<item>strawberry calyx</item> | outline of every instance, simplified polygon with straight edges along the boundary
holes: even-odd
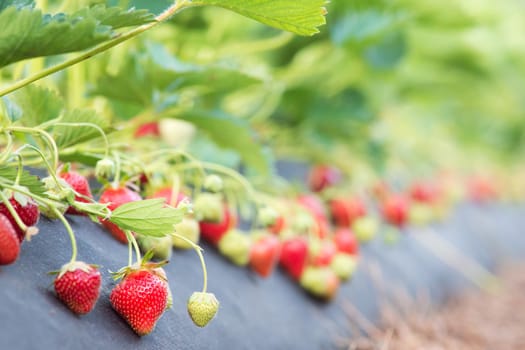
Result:
[[[148,251],[143,257],[141,261],[124,267],[115,272],[111,272],[112,277],[116,281],[122,279],[131,273],[137,271],[144,270],[149,271],[166,281],[167,281],[167,277],[162,267],[170,262],[166,260],[158,262],[154,262],[150,261],[153,256],[153,251]]]
[[[57,278],[60,279],[65,273],[69,272],[73,272],[79,270],[88,273],[93,269],[98,269],[100,265],[92,264],[88,264],[84,262],[80,261],[72,261],[74,262],[69,262],[63,265],[60,270],[56,271],[52,271],[47,274],[54,275],[58,275]]]

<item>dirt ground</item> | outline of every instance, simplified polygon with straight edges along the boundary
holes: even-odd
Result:
[[[490,292],[477,290],[469,292],[456,298],[437,310],[432,310],[426,305],[419,303],[413,303],[409,306],[384,309],[381,330],[354,317],[354,325],[366,329],[362,337],[346,341],[342,348],[350,350],[525,350],[525,266],[519,266],[507,267],[501,274],[501,285],[495,290]]]

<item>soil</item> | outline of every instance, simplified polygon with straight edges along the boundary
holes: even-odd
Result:
[[[380,330],[356,317],[355,310],[349,310],[354,325],[359,326],[361,336],[342,343],[344,349],[361,350],[520,350],[525,349],[525,265],[515,265],[502,271],[499,283],[485,290],[470,291],[452,299],[439,309],[432,308],[422,301],[410,303],[406,301],[397,303],[397,307],[385,307],[383,311],[383,319]]]

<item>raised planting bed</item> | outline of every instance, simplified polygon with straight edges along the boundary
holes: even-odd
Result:
[[[362,249],[362,260],[351,282],[343,284],[337,297],[331,303],[324,303],[311,298],[280,271],[265,280],[246,269],[239,268],[229,263],[210,246],[204,245],[210,278],[209,285],[222,303],[217,319],[204,329],[196,328],[186,314],[187,296],[200,287],[202,275],[196,256],[193,251],[175,252],[170,263],[165,268],[172,287],[174,307],[163,315],[152,335],[139,338],[113,310],[108,300],[109,293],[113,286],[108,270],[115,271],[127,262],[127,247],[116,242],[102,227],[82,217],[70,217],[78,239],[80,259],[88,261],[96,261],[102,266],[103,282],[101,297],[93,313],[80,317],[73,315],[54,295],[51,277],[46,273],[58,268],[57,263],[69,260],[69,239],[62,225],[42,218],[39,225],[41,232],[30,242],[26,242],[17,263],[0,268],[0,317],[2,321],[0,349],[51,349],[64,348],[87,349],[162,349],[173,348],[196,349],[334,349],[336,337],[349,337],[348,316],[349,302],[370,321],[378,321],[380,303],[385,300],[385,291],[391,294],[402,288],[412,295],[427,293],[438,304],[453,292],[475,285],[466,276],[476,279],[485,286],[489,286],[481,270],[467,271],[465,261],[492,270],[503,260],[525,258],[525,237],[521,228],[525,223],[525,206],[494,204],[486,206],[464,204],[457,207],[452,216],[444,223],[422,229],[407,229],[396,244],[391,246],[384,243],[380,236]],[[463,260],[454,267],[442,260],[443,253],[449,258],[460,254]],[[436,243],[436,236],[440,245],[450,243],[454,249],[428,248],[428,243]]]

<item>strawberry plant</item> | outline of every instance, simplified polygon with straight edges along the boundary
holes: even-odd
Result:
[[[202,328],[212,319],[218,308],[218,301],[207,290],[207,274],[202,254],[198,246],[199,230],[186,197],[179,198],[179,189],[191,192],[195,198],[195,212],[201,224],[202,235],[216,244],[229,227],[235,224],[234,207],[227,206],[237,200],[248,201],[259,208],[265,201],[245,178],[228,167],[200,160],[185,150],[184,143],[192,138],[195,128],[204,129],[215,123],[219,128],[226,124],[238,137],[228,139],[217,134],[212,136],[218,144],[239,149],[250,137],[246,128],[229,117],[213,116],[207,111],[196,109],[190,123],[187,103],[174,100],[167,85],[179,76],[185,81],[178,92],[184,94],[198,87],[211,72],[229,78],[243,73],[219,66],[204,69],[197,63],[180,70],[176,59],[161,45],[138,36],[169,20],[186,9],[212,6],[226,9],[274,27],[301,35],[313,35],[324,22],[324,0],[309,0],[296,7],[295,1],[281,1],[277,7],[270,1],[257,2],[208,0],[198,1],[177,0],[157,14],[149,10],[110,6],[104,1],[87,1],[77,4],[55,1],[40,2],[9,0],[0,3],[0,69],[0,130],[3,148],[0,157],[0,207],[2,264],[13,263],[18,256],[21,242],[35,235],[40,212],[63,223],[71,239],[72,259],[57,272],[54,285],[57,296],[75,313],[84,314],[92,310],[98,298],[101,279],[98,267],[78,261],[75,234],[65,214],[80,214],[103,224],[117,240],[129,245],[129,262],[114,277],[121,280],[110,295],[112,306],[140,336],[150,333],[169,303],[170,294],[166,276],[161,267],[165,262],[154,263],[149,261],[153,253],[165,259],[173,246],[195,249],[201,260],[204,276],[204,289],[189,299],[188,312],[194,323]],[[141,88],[139,100],[117,87],[128,77],[127,87],[139,83],[132,64],[144,60],[156,60],[143,77],[150,76],[151,85]],[[247,163],[262,170],[262,152],[255,146],[239,153]],[[134,52],[129,62],[121,61],[114,70],[99,69],[111,61],[117,63],[124,47]],[[94,197],[86,177],[94,175],[103,187]],[[172,183],[170,195],[161,194],[158,189],[165,183]],[[151,55],[141,56],[133,48],[146,47]],[[167,254],[161,254],[157,242],[165,241]],[[143,196],[157,187],[152,199],[142,200]],[[122,99],[140,103],[130,109]],[[240,86],[223,86],[224,91],[232,91]],[[165,96],[155,95],[159,88],[167,92]],[[218,196],[215,205],[207,196]],[[47,175],[42,181],[34,172]],[[143,258],[140,252],[139,243],[146,253]],[[131,114],[137,114],[132,120],[124,120]],[[176,104],[183,108],[174,114]],[[136,145],[128,142],[137,137]],[[132,264],[133,251],[137,262]]]
[[[220,302],[207,289],[207,270],[199,243],[201,239],[238,267],[248,267],[261,277],[269,278],[277,265],[311,295],[327,300],[334,299],[341,283],[352,278],[361,248],[380,234],[392,244],[408,225],[424,225],[445,218],[458,200],[467,198],[481,205],[503,197],[522,198],[525,189],[520,179],[525,142],[521,103],[523,66],[518,63],[520,42],[510,40],[512,28],[521,26],[521,16],[512,16],[505,5],[489,5],[466,15],[471,6],[462,0],[429,10],[420,1],[310,0],[206,0],[112,1],[0,0],[0,265],[15,264],[21,249],[37,234],[40,214],[63,224],[71,242],[71,261],[59,263],[54,282],[56,296],[76,314],[84,314],[96,307],[102,278],[96,261],[79,262],[75,234],[68,215],[73,214],[102,225],[129,253],[128,263],[113,275],[118,281],[109,297],[114,309],[139,336],[150,334],[171,302],[168,277],[162,267],[177,256],[171,248],[196,250],[203,270],[203,290],[193,293],[187,300],[187,313],[197,327],[206,326],[217,314]],[[279,176],[277,160],[291,158],[311,165],[299,185]],[[485,40],[491,29],[498,33],[498,40]],[[449,28],[458,34],[451,38]]]

